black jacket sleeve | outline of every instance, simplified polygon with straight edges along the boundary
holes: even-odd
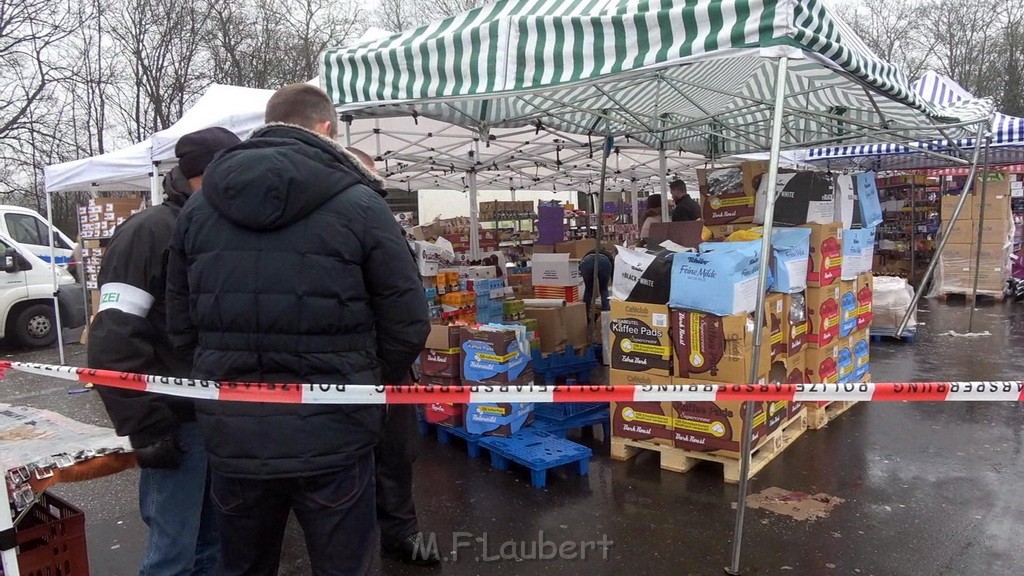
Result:
[[[191,318],[189,285],[186,256],[184,250],[184,237],[189,221],[189,204],[184,208],[178,218],[171,238],[167,261],[166,300],[166,309],[168,334],[175,349],[184,357],[192,359],[198,341],[197,330]]]
[[[91,325],[87,351],[88,366],[95,368],[157,375],[182,376],[186,371],[185,363],[172,349],[164,328],[162,299],[163,268],[171,224],[159,218],[142,218],[139,214],[136,221],[119,229],[106,250],[98,280],[103,297],[100,308]],[[181,418],[192,406],[186,401],[172,397],[100,386],[97,390],[118,434],[129,438],[134,447],[146,446],[173,433],[179,427]]]
[[[406,380],[413,363],[425,344],[429,331],[429,313],[414,260],[399,225],[382,199],[375,194],[366,204],[363,244],[366,250],[363,269],[366,286],[375,313],[378,351],[384,383],[397,384]]]

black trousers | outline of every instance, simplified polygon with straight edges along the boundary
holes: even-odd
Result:
[[[383,542],[400,541],[419,531],[412,494],[413,463],[416,454],[417,426],[415,405],[387,405],[384,428],[381,441],[376,448],[376,512]]]
[[[313,576],[365,576],[370,568],[374,541],[373,528],[374,484],[372,480],[374,467],[372,452],[367,454],[347,469],[311,477],[271,479],[267,480],[225,477],[213,472],[211,482],[211,496],[215,504],[221,540],[221,554],[217,576],[277,576],[284,534],[290,510],[294,512],[303,532]]]

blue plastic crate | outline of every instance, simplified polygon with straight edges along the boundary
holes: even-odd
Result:
[[[535,414],[537,418],[559,421],[596,411],[608,408],[608,403],[600,402],[581,402],[577,403],[535,403]]]
[[[604,409],[580,414],[561,420],[551,420],[538,417],[531,425],[531,429],[547,432],[563,438],[567,436],[568,431],[585,427],[598,425],[602,426],[603,437],[606,441],[610,436],[610,411],[606,406]]]
[[[531,470],[531,482],[534,487],[541,488],[546,487],[546,470],[570,464],[574,465],[581,476],[587,476],[589,468],[589,460],[593,454],[591,449],[551,433],[527,428],[508,438],[488,437],[480,439],[479,444],[490,451],[492,464],[497,470],[508,470],[512,461]]]

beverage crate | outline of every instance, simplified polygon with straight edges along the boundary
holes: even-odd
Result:
[[[15,537],[18,547],[18,565],[22,576],[89,576],[89,571],[85,529],[85,515],[82,511],[52,494],[43,493],[16,528]]]

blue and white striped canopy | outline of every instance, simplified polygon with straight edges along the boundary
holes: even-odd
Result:
[[[815,163],[833,162],[838,166],[848,165],[869,166],[879,170],[890,170],[934,167],[952,163],[924,153],[918,149],[895,143],[868,144],[807,149],[805,161]],[[1011,116],[996,112],[993,117],[989,133],[990,141],[989,164],[1004,164],[1024,162],[1024,118]],[[912,87],[919,96],[939,106],[950,106],[960,102],[973,100],[974,96],[952,79],[933,71],[928,71]],[[916,143],[916,147],[947,154],[956,149],[971,150],[975,145],[975,138],[953,139],[954,146],[941,141]]]

